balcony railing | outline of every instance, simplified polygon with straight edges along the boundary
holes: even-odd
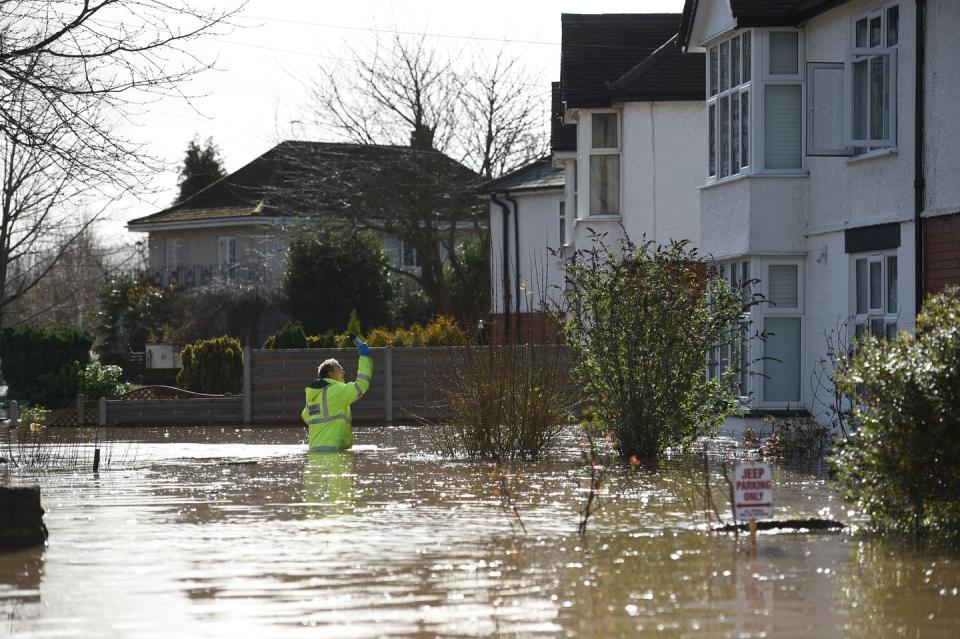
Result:
[[[184,289],[221,283],[244,285],[274,283],[279,276],[262,265],[242,264],[205,264],[203,265],[186,265],[174,268],[160,268],[132,269],[120,272],[113,271],[110,275],[110,279],[114,280],[124,277],[140,280],[149,278],[155,285],[164,287],[174,285]]]

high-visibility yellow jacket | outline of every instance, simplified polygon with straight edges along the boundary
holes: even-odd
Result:
[[[310,451],[319,452],[349,449],[353,443],[350,406],[368,391],[373,371],[373,361],[371,356],[360,356],[357,379],[353,382],[342,382],[329,378],[316,381],[305,389],[306,403],[301,415],[308,426]]]

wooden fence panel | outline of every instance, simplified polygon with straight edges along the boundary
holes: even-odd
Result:
[[[240,425],[242,418],[242,396],[233,397],[166,399],[130,399],[106,401],[107,424],[115,426],[137,425],[142,426],[175,424],[180,425],[204,425],[215,424]]]

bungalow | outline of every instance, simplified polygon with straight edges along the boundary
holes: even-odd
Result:
[[[284,141],[236,171],[181,202],[156,213],[127,222],[129,231],[148,233],[148,273],[161,285],[197,286],[223,281],[279,285],[288,241],[294,232],[321,219],[336,223],[350,223],[376,230],[395,268],[420,275],[421,257],[416,249],[434,249],[422,245],[424,234],[412,232],[424,224],[444,224],[460,233],[459,215],[475,206],[470,191],[477,177],[472,171],[439,152],[408,147],[298,141]],[[442,260],[449,247],[436,247]],[[457,234],[446,232],[444,236],[455,242]]]
[[[960,151],[960,129],[955,122],[955,99],[960,93],[960,79],[952,68],[960,17],[960,4],[952,0],[686,0],[678,42],[686,51],[706,53],[701,115],[707,143],[688,147],[700,151],[700,249],[721,259],[733,277],[756,278],[767,302],[753,312],[753,324],[770,334],[749,356],[758,363],[743,384],[743,400],[753,412],[797,409],[819,414],[820,396],[811,378],[826,353],[826,334],[849,327],[849,339],[867,333],[883,337],[914,329],[916,311],[926,291],[960,280]],[[719,353],[714,374],[731,354]]]

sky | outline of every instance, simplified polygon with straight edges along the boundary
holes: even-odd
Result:
[[[559,80],[560,13],[622,13],[681,12],[683,0],[598,0],[575,2],[568,0],[487,0],[473,3],[430,0],[385,1],[377,0],[332,1],[326,0],[250,0],[235,20],[237,27],[227,35],[207,36],[189,47],[200,59],[216,63],[214,69],[201,73],[182,88],[195,98],[188,103],[178,98],[162,99],[122,126],[120,132],[146,144],[150,153],[166,161],[169,169],[154,175],[152,193],[130,193],[113,204],[99,230],[109,245],[130,244],[143,236],[125,231],[126,220],[156,212],[171,203],[177,192],[177,167],[191,138],[210,139],[219,147],[227,172],[240,168],[298,129],[309,108],[309,87],[321,64],[335,64],[347,54],[346,47],[358,48],[393,31],[424,33],[429,42],[455,55],[468,48],[479,49],[482,55],[494,56],[500,49],[521,59],[534,81],[543,85],[544,119],[548,117],[550,81]],[[321,133],[312,133],[311,139],[320,139]]]

